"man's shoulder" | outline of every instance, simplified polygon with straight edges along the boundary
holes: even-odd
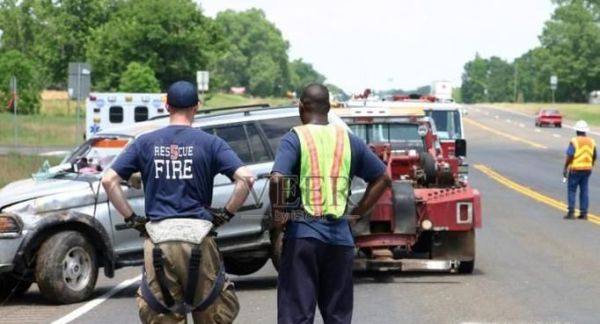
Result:
[[[356,152],[362,152],[366,146],[366,144],[364,140],[360,137],[348,131],[349,139],[351,150],[351,151]]]

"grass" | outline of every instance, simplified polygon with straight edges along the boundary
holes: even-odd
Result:
[[[13,181],[30,177],[32,173],[37,172],[44,160],[48,159],[51,165],[56,165],[61,162],[62,158],[52,157],[31,156],[10,154],[8,155],[0,155],[0,188]]]
[[[555,104],[541,103],[499,103],[497,104],[488,104],[489,106],[507,108],[516,110],[533,115],[541,108],[556,108],[561,111],[561,112],[565,118],[574,121],[582,119],[587,121],[590,125],[600,126],[600,105],[584,104],[560,103]]]
[[[8,113],[0,113],[0,124],[3,125],[0,129],[0,145],[35,146],[55,146],[70,147],[82,142],[82,136],[75,136],[76,120],[73,116],[56,116],[43,114],[37,115],[21,115],[15,116]],[[80,122],[81,128],[83,129],[85,121],[81,117]],[[16,142],[14,136],[15,126],[17,133]]]
[[[76,135],[76,102],[65,99],[58,96],[48,96],[42,100],[41,114],[35,115],[20,115],[15,118],[11,113],[0,113],[0,145],[33,146],[49,146],[72,147],[82,142],[85,123],[85,110],[83,101],[80,113],[79,135]],[[217,93],[210,96],[206,103],[205,107],[221,107],[265,103],[275,106],[290,104],[292,100],[284,98],[258,98],[228,94]],[[15,124],[17,129],[17,137],[15,142],[14,133]]]

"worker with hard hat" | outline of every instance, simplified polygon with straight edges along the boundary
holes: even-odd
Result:
[[[574,219],[575,201],[575,196],[579,186],[580,213],[579,218],[586,221],[589,203],[588,182],[597,156],[595,140],[585,134],[590,131],[588,125],[584,120],[580,120],[575,125],[576,136],[571,139],[566,153],[567,155],[562,176],[568,178],[568,211],[564,219]]]

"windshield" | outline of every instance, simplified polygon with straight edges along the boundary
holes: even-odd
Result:
[[[392,149],[413,149],[421,151],[424,150],[424,142],[418,131],[418,124],[400,123],[374,123],[372,124],[355,124],[349,125],[353,133],[364,140],[369,144],[382,143],[389,143],[392,145]]]
[[[107,137],[94,137],[77,148],[61,163],[67,167],[63,171],[80,174],[99,174],[105,170],[128,144],[130,140],[129,138]]]
[[[438,136],[440,140],[451,139],[458,139],[462,138],[462,127],[461,118],[460,114],[458,110],[429,110],[425,113],[429,116],[434,120]]]

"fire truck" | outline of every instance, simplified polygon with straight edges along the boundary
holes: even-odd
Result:
[[[383,160],[392,179],[392,187],[385,192],[371,211],[369,217],[364,217],[352,227],[358,254],[355,260],[355,269],[380,273],[395,271],[430,270],[443,270],[464,273],[472,273],[475,262],[475,229],[481,227],[481,210],[480,193],[469,185],[460,175],[461,158],[467,154],[465,140],[461,138],[456,139],[452,149],[444,153],[438,135],[435,122],[422,108],[376,107],[334,109],[356,135],[364,139],[375,153]]]
[[[93,93],[86,99],[86,138],[90,138],[100,131],[119,126],[125,126],[150,119],[159,116],[167,114],[166,105],[166,95],[159,93]]]

